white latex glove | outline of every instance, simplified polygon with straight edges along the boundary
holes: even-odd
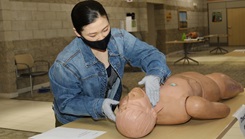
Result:
[[[145,85],[145,88],[147,96],[148,96],[151,103],[153,107],[156,105],[159,100],[160,94],[159,95],[160,91],[160,78],[156,76],[151,75],[147,75],[149,76],[145,76],[140,82],[137,83],[140,85]]]
[[[102,109],[106,117],[111,120],[115,122],[115,118],[116,119],[113,110],[112,112],[112,107],[110,106],[114,105],[118,105],[119,103],[119,101],[114,100],[107,98],[106,98],[103,103],[102,105]]]

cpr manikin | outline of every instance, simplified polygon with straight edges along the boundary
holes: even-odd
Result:
[[[188,122],[191,118],[198,119],[214,119],[223,118],[229,115],[230,109],[228,106],[218,101],[231,98],[244,91],[244,87],[239,83],[228,76],[224,74],[220,73],[214,73],[206,75],[201,74],[196,72],[185,72],[173,75],[169,77],[166,81],[164,85],[161,85],[160,92],[160,99],[156,106],[152,108],[149,101],[142,101],[146,96],[143,90],[139,88],[135,88],[124,98],[120,101],[118,113],[117,111],[116,116],[116,125],[120,133],[128,137],[135,138],[142,137],[150,133],[149,129],[144,134],[144,130],[139,129],[134,127],[141,126],[142,123],[151,125],[160,124],[180,124]],[[137,119],[136,118],[138,114],[136,112],[138,108],[141,110],[147,109],[147,113],[153,109],[154,109],[151,116],[147,116],[148,114],[140,114],[146,116],[145,118]],[[157,114],[157,118],[155,120],[153,115]],[[141,135],[134,136],[135,132]],[[130,96],[133,94],[135,97],[131,98]],[[155,126],[151,126],[152,130]],[[119,127],[124,127],[123,130]],[[132,119],[136,119],[133,122]],[[135,105],[134,101],[137,102]],[[144,113],[146,110],[141,112]],[[127,131],[130,130],[130,133]]]
[[[135,88],[130,91],[130,93],[121,100],[119,105],[120,105],[119,111],[116,115],[116,121],[117,129],[124,135],[128,137],[134,138],[138,138],[146,135],[151,132],[155,125],[156,121],[157,114],[156,113],[150,104],[149,98],[147,96],[143,90],[139,88]],[[143,122],[137,122],[137,124],[131,124],[136,122],[135,121],[145,121]],[[124,118],[127,117],[126,119]]]

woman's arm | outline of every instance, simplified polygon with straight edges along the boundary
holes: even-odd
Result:
[[[80,81],[70,69],[57,62],[51,67],[51,68],[49,72],[49,76],[53,94],[54,94],[55,101],[60,112],[64,114],[70,115],[81,116],[91,116],[95,119],[99,119],[104,117],[103,114],[101,107],[102,109],[102,104],[104,100],[103,98],[97,98],[91,97],[87,94],[92,94],[88,92],[84,92],[83,88],[81,88],[81,84]],[[85,90],[88,91],[93,91],[92,89],[90,90]]]

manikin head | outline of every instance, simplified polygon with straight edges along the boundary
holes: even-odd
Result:
[[[128,95],[123,98],[120,102],[119,106],[119,110],[116,114],[116,125],[119,132],[123,135],[127,137],[134,138],[139,138],[144,136],[150,133],[153,129],[156,123],[157,114],[156,113],[152,107],[150,103],[149,99],[145,93],[141,88],[136,87],[131,90]]]

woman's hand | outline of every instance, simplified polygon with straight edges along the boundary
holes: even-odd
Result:
[[[156,105],[159,100],[160,94],[159,95],[160,89],[160,78],[156,76],[151,75],[147,75],[149,76],[145,76],[140,82],[137,83],[140,85],[145,85],[145,88],[147,96],[148,96],[153,107]]]
[[[103,103],[102,106],[103,113],[104,113],[107,118],[115,122],[115,118],[116,120],[114,112],[112,110],[112,105],[118,105],[119,103],[119,101],[114,100],[107,98],[106,98]]]

